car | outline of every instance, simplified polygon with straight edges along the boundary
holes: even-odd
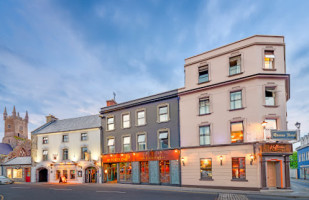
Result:
[[[15,182],[13,180],[9,178],[4,176],[0,176],[0,184],[12,184]]]

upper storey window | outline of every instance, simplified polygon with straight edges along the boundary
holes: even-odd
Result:
[[[68,142],[69,140],[69,136],[67,135],[63,135],[62,138],[62,142]]]
[[[230,95],[230,108],[231,110],[238,109],[242,108],[242,91],[237,91],[235,92],[231,92]]]
[[[264,64],[265,62],[264,68],[267,69],[274,69],[275,65],[274,67],[274,63],[275,59],[274,52],[273,50],[265,50],[264,55]]]
[[[270,106],[275,106],[275,88],[273,87],[266,87],[265,90],[265,105]]]
[[[107,120],[107,130],[114,130],[115,129],[114,122],[114,117],[112,116],[113,117],[108,117]]]
[[[229,75],[233,75],[241,73],[241,56],[239,55],[240,56],[231,57],[229,60]]]
[[[123,128],[129,128],[130,126],[130,116],[128,112],[127,114],[123,114],[122,117],[122,124]]]
[[[169,121],[169,108],[168,104],[161,104],[163,105],[159,105],[158,108],[158,122],[165,122]]]
[[[137,113],[137,124],[138,126],[145,125],[146,124],[145,111],[146,110],[143,110],[135,112]]]
[[[199,100],[199,113],[200,115],[209,114],[210,112],[210,104],[209,97],[205,98],[203,98]]]
[[[199,78],[198,83],[202,83],[210,81],[209,80],[209,69],[208,65],[200,67],[199,68]]]

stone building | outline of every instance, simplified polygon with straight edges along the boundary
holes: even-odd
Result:
[[[1,170],[3,175],[14,180],[16,182],[30,182],[31,180],[31,157],[29,156],[25,156],[27,157],[15,157],[12,159],[2,164],[1,165]]]

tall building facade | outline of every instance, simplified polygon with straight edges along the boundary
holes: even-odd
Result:
[[[290,97],[290,78],[286,73],[284,36],[264,36],[256,35],[206,52],[186,59],[185,64],[185,87],[179,89],[181,157],[182,161],[182,186],[192,186],[257,190],[271,188],[290,188],[289,165],[289,156],[292,152],[292,146],[289,142],[271,140],[271,130],[287,130],[286,112],[286,103]]]

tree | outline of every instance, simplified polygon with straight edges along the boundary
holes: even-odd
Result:
[[[298,167],[297,153],[295,150],[291,156],[290,154],[290,168],[293,169],[297,169]]]

